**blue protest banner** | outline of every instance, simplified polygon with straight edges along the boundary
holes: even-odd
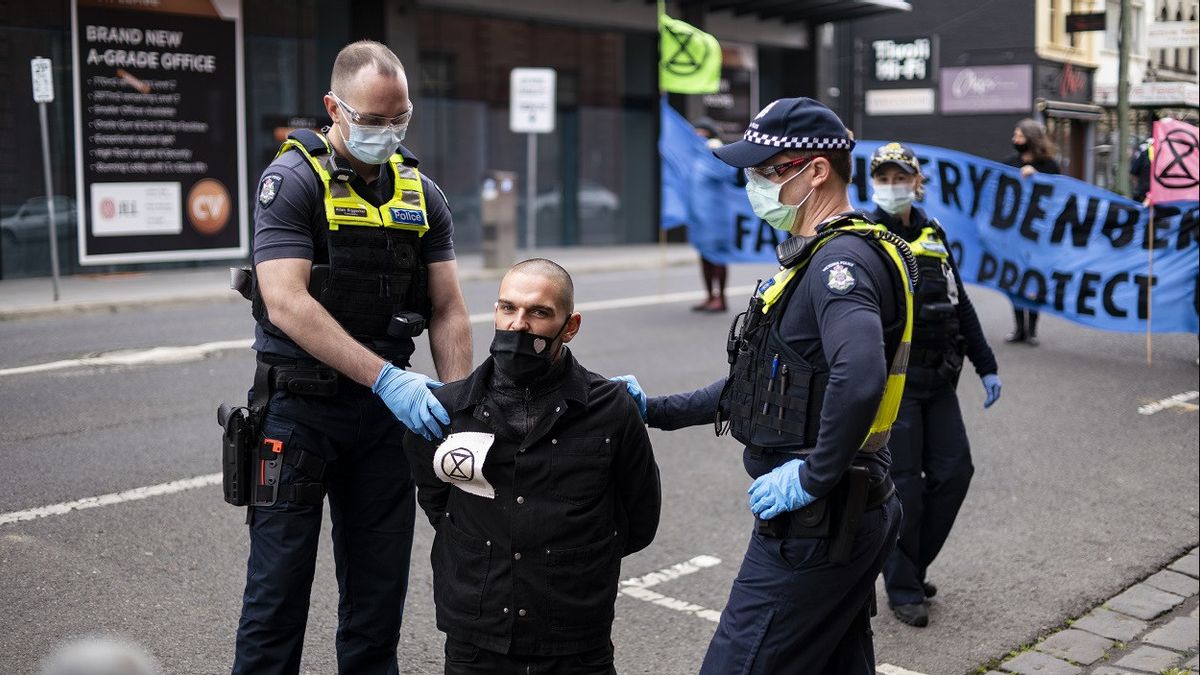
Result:
[[[1052,313],[1098,329],[1128,332],[1146,332],[1148,318],[1153,332],[1198,332],[1197,276],[1200,269],[1200,203],[1161,205],[1154,210],[1153,249],[1148,241],[1149,210],[1118,195],[1070,177],[1039,174],[1026,179],[1015,168],[956,151],[914,144],[927,183],[924,199],[916,204],[945,227],[964,281],[1005,292],[1019,305]],[[663,225],[686,223],[690,239],[704,257],[715,262],[775,262],[774,247],[786,237],[752,214],[740,173],[715,159],[681,116],[663,102]],[[872,212],[868,168],[870,155],[883,141],[859,141],[853,153],[854,177],[849,196],[853,206]],[[669,191],[674,215],[666,217]],[[668,170],[666,149],[672,151],[672,166]],[[1153,274],[1147,261],[1153,250]]]

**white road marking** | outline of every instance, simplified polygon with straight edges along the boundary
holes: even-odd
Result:
[[[0,514],[0,526],[18,522],[65,514],[75,511],[146,499],[150,497],[165,495],[222,483],[222,473],[213,473],[169,482],[156,485],[140,487],[117,493],[113,493],[19,511]]]
[[[720,612],[691,603],[666,596],[651,590],[650,587],[720,564],[721,559],[708,555],[699,555],[689,560],[643,576],[620,581],[620,592],[630,597],[688,614],[692,614],[715,623],[719,621]]]
[[[913,671],[889,664],[879,664],[876,668],[877,675],[923,675],[925,674]]]
[[[1196,405],[1193,401],[1200,397],[1200,391],[1193,390],[1176,394],[1158,401],[1142,405],[1136,410],[1139,414],[1148,416],[1169,408],[1181,408],[1187,411],[1195,411],[1200,410],[1200,406]]]
[[[75,368],[172,364],[200,360],[212,354],[223,351],[250,349],[253,339],[240,339],[205,343],[191,346],[161,347],[116,351],[94,356],[63,360],[3,369],[0,369],[0,376],[6,376],[45,372]]]
[[[219,352],[251,349],[252,339],[240,339],[205,343],[196,345],[123,350],[92,356],[0,369],[0,377],[38,373],[78,368],[121,367],[174,364],[200,360]],[[706,295],[699,291],[682,292],[593,301],[577,304],[576,311],[602,311],[660,304],[668,304],[703,299]],[[471,324],[490,323],[493,319],[493,313],[489,312],[470,315]],[[753,289],[753,285],[726,289],[729,295],[749,294]]]

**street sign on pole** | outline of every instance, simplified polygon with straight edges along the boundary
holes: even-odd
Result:
[[[46,58],[36,57],[31,60],[31,67],[33,98],[38,105],[40,121],[45,186],[47,203],[48,229],[51,259],[53,299],[56,303],[59,299],[59,259],[57,247],[57,231],[54,204],[50,158],[46,104],[54,100],[52,60]]]
[[[513,68],[510,77],[510,129],[517,133],[549,133],[555,130],[555,106],[556,72],[550,68]]]
[[[33,92],[33,100],[37,103],[46,103],[53,102],[54,98],[52,64],[51,60],[47,58],[37,57],[30,60]]]
[[[535,205],[537,186],[537,133],[552,133],[555,128],[556,106],[556,72],[550,68],[513,68],[510,75],[510,128],[514,133],[528,133],[527,142],[526,213],[526,247],[532,250],[536,245],[536,210]]]

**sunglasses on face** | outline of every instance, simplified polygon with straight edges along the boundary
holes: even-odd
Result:
[[[407,125],[412,118],[413,110],[411,104],[407,111],[397,116],[389,118],[376,115],[361,113],[356,110],[331,91],[328,93],[346,113],[352,123],[363,126],[378,127],[402,127]]]
[[[772,181],[777,178],[782,178],[790,169],[802,167],[814,160],[825,155],[813,155],[815,156],[794,159],[780,164],[754,167],[750,167],[744,170],[748,178],[763,178]]]

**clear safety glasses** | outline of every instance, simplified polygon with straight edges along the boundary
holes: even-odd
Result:
[[[372,127],[389,127],[395,129],[407,127],[413,115],[413,108],[411,104],[407,111],[397,116],[390,118],[370,114],[360,113],[330,90],[329,94],[347,114],[351,123],[358,125]]]

